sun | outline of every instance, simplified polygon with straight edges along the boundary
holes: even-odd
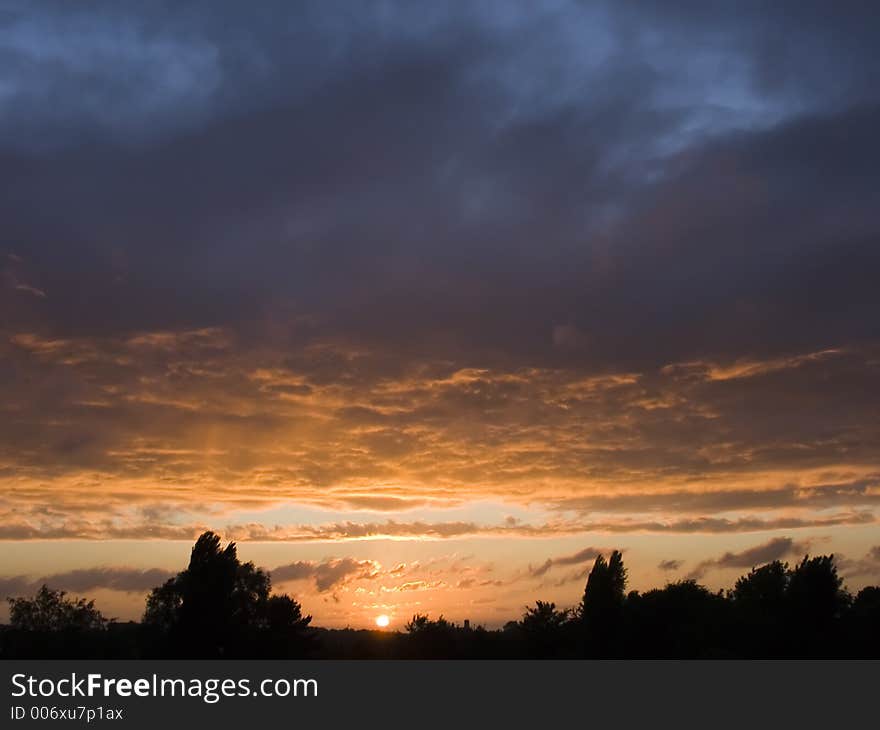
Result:
[[[378,627],[384,628],[390,625],[390,619],[388,615],[383,614],[376,617],[375,622]]]

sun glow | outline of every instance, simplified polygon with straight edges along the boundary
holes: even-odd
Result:
[[[390,623],[390,619],[388,615],[383,614],[376,617],[375,622],[378,627],[383,628],[388,627]]]

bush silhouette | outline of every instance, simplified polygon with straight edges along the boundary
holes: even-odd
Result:
[[[94,606],[94,601],[87,601],[82,598],[74,600],[67,598],[65,591],[51,590],[44,583],[33,598],[8,598],[11,628],[23,631],[38,632],[87,631],[105,629],[108,622]]]
[[[116,625],[106,619],[94,606],[94,602],[82,598],[70,599],[64,591],[54,590],[43,584],[34,596],[9,598],[9,625],[0,634],[0,658],[100,658],[112,653],[117,638]]]

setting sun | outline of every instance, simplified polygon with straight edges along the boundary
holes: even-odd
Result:
[[[376,617],[375,622],[378,627],[383,628],[387,627],[390,623],[390,618],[386,615],[383,614]]]

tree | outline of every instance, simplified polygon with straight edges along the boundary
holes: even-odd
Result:
[[[806,555],[790,574],[787,594],[795,612],[807,621],[824,624],[839,616],[849,603],[849,596],[842,588],[843,580],[838,576],[833,554],[811,558]]]
[[[631,594],[626,603],[626,625],[629,631],[629,655],[639,658],[706,658],[718,656],[726,634],[726,613],[727,603],[721,593],[714,593],[693,580],[684,580],[667,584],[663,589],[653,589],[641,594]]]
[[[790,572],[787,593],[787,598],[792,621],[801,655],[822,655],[832,647],[836,638],[831,635],[837,621],[849,606],[850,596],[842,587],[843,582],[837,572],[833,554],[811,558],[807,556]]]
[[[207,531],[194,543],[188,568],[152,591],[147,600],[143,622],[164,635],[172,646],[182,653],[206,656],[236,654],[254,652],[270,634],[287,643],[304,634],[311,620],[311,616],[303,616],[300,604],[287,595],[272,596],[270,575],[256,567],[252,562],[240,563],[235,544],[231,542],[223,549],[219,535]]]
[[[457,656],[462,632],[451,622],[447,620],[441,615],[438,619],[434,620],[423,614],[415,614],[405,626],[407,632],[406,643],[406,649],[411,657],[418,658],[451,658]]]
[[[736,620],[732,630],[737,634],[736,641],[741,651],[750,656],[759,656],[769,650],[776,655],[790,654],[793,643],[790,630],[788,596],[790,574],[789,565],[777,560],[762,566],[753,568],[748,574],[739,578],[730,594],[731,606]]]
[[[848,636],[850,651],[855,655],[865,658],[877,658],[880,654],[880,586],[869,586],[863,588],[857,595],[853,601],[848,616]]]
[[[598,555],[588,577],[583,598],[578,610],[584,629],[583,635],[587,645],[584,649],[589,653],[604,656],[616,653],[622,610],[624,604],[627,573],[620,551],[614,550],[607,562],[602,554]]]
[[[571,610],[557,610],[555,603],[538,600],[534,607],[527,607],[523,616],[517,627],[519,636],[523,642],[526,655],[533,658],[558,657],[567,644],[568,625]]]
[[[751,612],[766,614],[770,613],[778,615],[784,605],[789,581],[789,573],[788,564],[778,560],[753,569],[745,576],[740,577],[737,581],[732,592],[731,597],[738,606]]]
[[[451,630],[455,626],[442,616],[435,620],[431,620],[428,615],[422,614],[414,614],[411,620],[405,624],[405,629],[408,633],[413,634],[436,632]]]
[[[64,591],[53,590],[43,585],[33,598],[20,597],[7,599],[10,612],[10,624],[12,628],[30,632],[54,632],[102,630],[106,628],[108,621],[94,606],[94,601],[87,601],[83,598],[69,599]]]
[[[311,621],[311,616],[303,616],[301,605],[287,594],[269,596],[266,614],[268,622],[268,628],[274,632],[299,632],[305,629]]]
[[[556,610],[556,603],[537,600],[534,608],[527,607],[520,624],[526,632],[541,633],[557,630],[566,623],[570,614],[570,610]]]
[[[627,579],[627,571],[623,563],[620,551],[614,550],[607,562],[602,554],[597,556],[588,578],[581,606],[581,615],[587,622],[608,620],[619,611],[624,602]]]

